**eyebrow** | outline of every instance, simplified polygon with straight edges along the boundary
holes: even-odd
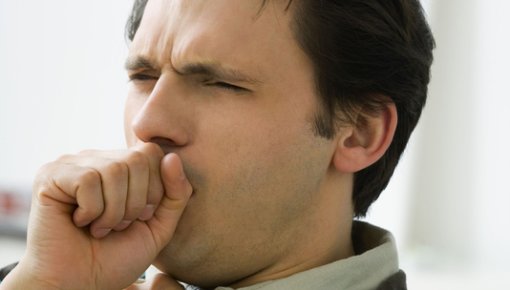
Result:
[[[189,63],[184,65],[178,69],[174,70],[180,75],[199,75],[214,79],[218,79],[227,81],[238,82],[253,84],[258,84],[262,81],[253,78],[236,69],[226,67],[213,63],[198,63]],[[160,70],[158,66],[148,59],[142,56],[135,56],[127,59],[125,63],[125,69],[131,71],[146,69],[147,70]]]
[[[129,71],[134,71],[143,69],[152,70],[156,70],[158,69],[156,65],[151,61],[147,58],[140,56],[136,56],[138,57],[128,57],[125,63],[125,69]]]

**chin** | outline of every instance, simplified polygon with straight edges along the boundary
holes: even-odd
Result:
[[[219,279],[215,279],[206,274],[201,271],[196,271],[192,269],[188,269],[176,267],[173,264],[171,267],[167,267],[158,263],[155,263],[154,266],[163,273],[167,274],[176,280],[185,284],[193,286],[198,287],[198,289],[213,289],[219,286],[225,286],[229,283]]]
[[[169,244],[159,255],[154,263],[155,267],[162,272],[167,274],[179,281],[190,285],[199,287],[201,289],[213,289],[219,286],[227,286],[232,284],[240,278],[233,277],[233,272],[227,268],[230,263],[226,263],[219,261],[222,257],[213,258],[213,255],[199,255],[199,251],[189,250],[185,250],[174,244]]]
[[[165,247],[160,253],[153,264],[160,271],[169,275],[178,281],[205,289],[215,286],[212,279],[208,276],[212,273],[203,272],[203,265],[206,263],[203,258],[199,257],[198,252],[189,249],[194,247],[189,247],[190,244],[187,244],[188,247],[180,247],[174,239],[170,244]]]

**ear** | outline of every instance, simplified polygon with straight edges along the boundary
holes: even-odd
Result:
[[[346,173],[353,173],[361,170],[371,165],[381,158],[389,147],[393,139],[397,124],[398,117],[395,104],[392,101],[376,112],[365,113],[361,112],[358,116],[355,124],[339,129],[337,136],[337,146],[333,158],[333,164],[338,171]]]

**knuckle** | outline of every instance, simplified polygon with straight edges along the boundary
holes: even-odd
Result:
[[[80,207],[83,215],[89,218],[94,218],[102,214],[104,210],[104,204],[100,203],[97,203],[93,205],[95,206],[85,206],[81,205]]]
[[[58,162],[51,162],[45,164],[39,168],[36,174],[32,184],[32,193],[39,199],[45,196],[49,196],[53,192],[60,190],[53,176],[58,176],[58,171],[62,170],[59,166]]]
[[[37,200],[41,200],[45,197],[49,195],[50,189],[48,185],[46,184],[38,184],[34,189],[34,194],[37,199]]]
[[[99,172],[91,168],[87,169],[86,168],[80,176],[79,175],[78,182],[80,184],[94,184],[99,183],[101,182],[101,178]]]
[[[105,169],[108,174],[113,176],[118,177],[125,175],[128,173],[127,167],[124,163],[116,161],[108,164]]]
[[[148,161],[144,154],[140,152],[136,151],[133,151],[129,153],[127,157],[127,161],[131,168],[132,167],[137,168],[137,169],[140,168],[140,169],[148,167]]]
[[[74,155],[69,154],[65,154],[63,155],[62,155],[56,159],[56,162],[68,162],[68,161],[73,159]]]

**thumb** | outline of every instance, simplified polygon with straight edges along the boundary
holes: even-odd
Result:
[[[147,222],[155,240],[157,248],[161,250],[171,239],[181,216],[193,191],[192,187],[185,175],[180,158],[176,154],[172,153],[163,157],[160,164],[161,179],[164,189],[164,194],[162,199],[154,214],[153,218]]]

